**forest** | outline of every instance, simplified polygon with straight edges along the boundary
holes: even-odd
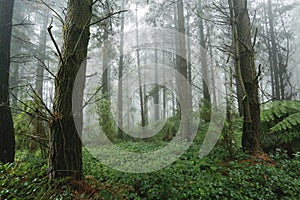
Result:
[[[99,200],[121,199],[218,200],[271,200],[300,200],[300,20],[300,0],[292,0],[113,0],[0,0],[0,200],[50,199],[57,200],[80,199]]]

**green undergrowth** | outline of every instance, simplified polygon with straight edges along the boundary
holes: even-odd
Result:
[[[238,151],[235,159],[229,159],[227,153],[220,147],[215,148],[208,156],[202,159],[198,158],[196,149],[193,145],[185,154],[172,164],[161,170],[149,173],[137,174],[119,172],[103,165],[98,161],[86,152],[84,169],[86,174],[94,177],[100,181],[109,181],[116,182],[131,186],[132,189],[127,197],[131,199],[228,199],[300,199],[299,193],[300,189],[300,156],[295,156],[292,160],[283,152],[279,151],[272,155],[273,162],[267,162],[260,159],[249,156],[240,151]]]
[[[39,154],[33,155],[26,152],[18,152],[16,162],[12,164],[0,165],[0,199],[97,199],[168,199],[173,200],[180,199],[202,199],[206,200],[227,199],[241,199],[245,200],[260,199],[277,199],[296,200],[300,199],[299,193],[300,189],[300,154],[295,154],[292,159],[284,151],[278,150],[269,155],[272,161],[250,156],[238,149],[234,159],[230,158],[228,153],[222,145],[218,144],[209,155],[201,159],[199,157],[199,151],[201,143],[203,139],[203,134],[195,138],[193,143],[187,151],[172,164],[160,170],[148,173],[126,173],[114,170],[109,167],[104,165],[90,154],[86,149],[83,152],[83,166],[85,177],[84,181],[78,182],[63,180],[53,183],[49,183],[47,172],[47,161],[42,159]],[[150,152],[164,145],[162,144],[127,142],[118,145],[129,151],[138,152]],[[114,156],[112,151],[111,157]]]

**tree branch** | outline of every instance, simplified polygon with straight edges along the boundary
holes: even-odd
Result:
[[[57,11],[56,11],[50,6],[45,2],[43,1],[45,0],[41,0],[42,3],[53,12],[54,12],[61,23],[64,24],[64,20],[63,19],[59,14]]]
[[[53,27],[51,24],[52,24],[52,21],[47,29],[53,43],[54,44],[58,54],[63,65],[64,65],[64,61],[63,60],[62,55],[58,46],[55,40],[51,30]]]
[[[122,10],[120,11],[119,11],[112,13],[109,14],[103,18],[92,23],[87,26],[92,26],[105,20],[111,17],[111,16],[125,12],[129,11],[127,10]]]

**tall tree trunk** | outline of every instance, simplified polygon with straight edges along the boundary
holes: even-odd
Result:
[[[12,116],[10,107],[9,92],[9,80],[10,58],[11,32],[12,32],[12,21],[14,0],[0,0],[0,11],[1,15],[0,20],[0,162],[5,163],[14,162],[15,150],[15,140],[13,124]]]
[[[184,11],[183,6],[183,2],[182,0],[178,0],[177,3],[177,20],[178,32],[177,39],[178,43],[177,48],[177,53],[176,58],[177,68],[182,77],[184,78],[187,83],[188,81],[188,69],[186,57],[186,52],[187,54],[186,47],[185,28]],[[185,138],[189,140],[190,128],[190,121],[189,119],[190,115],[189,115],[192,108],[193,107],[189,104],[191,97],[190,91],[187,84],[183,82],[180,78],[176,80],[179,93],[179,98],[181,110],[181,115],[183,118],[181,119],[182,125],[182,132]]]
[[[264,6],[263,12],[264,10],[264,17],[265,27],[265,31],[264,35],[266,36],[264,39],[264,41],[268,50],[268,57],[270,68],[271,86],[271,90],[272,94],[271,95],[272,99],[275,99],[275,85],[273,64],[272,55],[272,51],[269,36],[270,36],[269,31],[268,23],[267,12],[266,4],[264,2],[263,6]]]
[[[144,126],[145,128],[146,124],[145,116],[144,105],[143,89],[142,85],[140,65],[140,58],[139,41],[139,34],[138,17],[138,8],[136,3],[136,34],[137,52],[137,64],[138,72],[139,90],[140,101],[141,117],[141,124],[143,128]]]
[[[189,84],[192,84],[192,68],[191,68],[192,66],[191,53],[192,55],[191,50],[191,42],[190,37],[191,33],[190,26],[190,14],[188,11],[187,18],[186,28],[187,38],[187,51],[188,57],[187,55],[188,69],[188,80]]]
[[[253,47],[251,41],[251,31],[250,20],[247,8],[247,0],[229,0],[230,9],[232,20],[232,28],[233,40],[235,48],[235,57],[237,64],[239,78],[243,93],[244,117],[243,126],[242,145],[244,149],[252,153],[262,153],[261,145],[258,137],[260,130],[260,113],[258,91],[258,77],[256,76],[256,72],[254,60],[254,52]]]
[[[187,15],[186,32],[187,38],[186,36],[187,44],[187,72],[188,82],[191,86],[192,84],[192,61],[191,57],[192,57],[191,43],[190,34],[191,36],[190,25],[190,14],[188,11]],[[193,105],[192,98],[190,98],[188,104],[192,106]],[[192,94],[192,89],[191,87],[189,93]]]
[[[103,58],[102,63],[103,67],[102,80],[102,88],[103,86],[102,93],[102,97],[108,101],[109,101],[109,86],[108,79],[109,75],[108,64],[109,52],[108,35],[108,25],[106,24],[102,27],[104,28],[103,41]]]
[[[271,48],[272,62],[274,73],[275,92],[275,98],[276,100],[280,100],[280,91],[279,74],[278,57],[277,58],[278,52],[276,40],[274,26],[274,18],[273,13],[271,0],[268,0],[268,10],[269,26],[269,30],[271,41]]]
[[[81,130],[76,130],[72,108],[72,95],[74,88],[74,82],[77,74],[82,64],[84,64],[87,56],[87,48],[90,34],[89,25],[92,14],[92,0],[86,0],[82,1],[74,0],[69,0],[68,3],[67,13],[65,23],[63,29],[63,42],[62,59],[60,62],[58,73],[55,82],[55,94],[53,108],[55,112],[50,124],[50,147],[49,168],[50,178],[52,179],[64,177],[71,177],[80,181],[83,177],[82,166],[82,143],[80,138]],[[78,110],[83,109],[79,107]],[[78,107],[80,104],[78,101]],[[77,115],[79,113],[73,113]]]
[[[43,100],[43,93],[44,73],[44,69],[46,52],[47,32],[47,26],[49,18],[49,11],[47,10],[43,17],[43,21],[42,28],[40,32],[40,36],[39,43],[40,41],[39,48],[39,56],[38,54],[39,59],[37,69],[36,86],[35,91],[36,89],[36,94],[40,97],[35,99],[36,109],[38,110],[42,109],[40,100]],[[34,124],[35,134],[39,136],[41,138],[47,138],[46,131],[43,122],[39,119],[38,115],[34,121]],[[47,149],[45,148],[46,144],[47,143],[43,140],[44,141],[40,141],[40,146],[42,157],[45,158],[47,157]]]
[[[150,95],[147,95],[147,86],[146,82],[147,76],[149,74],[145,73],[143,75],[144,84],[143,82],[143,97],[144,101],[143,101],[144,114],[145,126],[149,124],[149,115],[148,111],[149,113],[148,106],[149,108],[148,102]],[[147,66],[147,51],[144,51],[144,53],[143,66]]]
[[[117,116],[118,124],[118,136],[121,138],[123,138],[123,129],[122,131],[123,123],[123,83],[122,78],[123,74],[124,62],[124,39],[124,29],[125,17],[123,12],[121,15],[121,26],[120,45],[120,55],[119,60],[118,79],[118,112]],[[122,0],[122,10],[124,10],[126,2],[126,0]]]
[[[228,75],[229,77],[229,92],[226,86],[226,94],[227,98],[226,100],[227,104],[226,109],[226,116],[228,124],[228,128],[225,129],[224,134],[224,139],[225,145],[229,152],[231,158],[234,158],[234,137],[233,118],[233,105],[234,101],[233,92],[233,68],[231,65],[230,68],[229,73],[228,73],[227,73],[225,69],[225,77]],[[225,78],[226,81],[228,78]]]
[[[205,109],[210,109],[211,103],[211,101],[208,86],[205,80],[208,76],[208,69],[207,62],[206,47],[207,47],[205,39],[204,26],[203,19],[199,17],[198,22],[198,26],[200,38],[200,44],[201,48],[200,50],[201,68],[202,76],[203,98],[203,105]],[[202,0],[198,0],[198,15],[201,16],[203,8],[202,7]],[[210,121],[210,113],[209,116],[204,119],[206,122]]]
[[[166,87],[163,87],[163,95],[162,99],[163,103],[163,109],[162,118],[165,119],[166,119],[167,115],[167,91]],[[161,56],[163,56],[162,61],[163,66],[165,65],[165,51],[162,52],[163,55]],[[165,83],[166,79],[165,69],[163,68],[163,83]]]
[[[285,68],[283,59],[282,55],[280,51],[278,51],[278,58],[279,64],[278,62],[279,72],[280,88],[280,90],[281,100],[285,100],[285,88],[284,73],[285,69],[283,68]]]
[[[213,29],[211,26],[210,28],[208,24],[207,26],[208,31],[207,33],[208,37],[208,41],[209,55],[211,62],[211,77],[210,75],[212,82],[211,81],[212,85],[212,97],[213,95],[212,103],[213,105],[217,105],[216,93],[215,80],[215,70],[214,63],[212,62],[214,57],[213,54],[212,40],[211,29]]]
[[[155,49],[154,52],[154,57],[155,69],[154,76],[155,74],[154,80],[155,80],[153,100],[154,98],[154,120],[156,121],[160,119],[160,115],[159,110],[160,110],[159,101],[159,95],[160,97],[159,89],[158,78],[158,49]],[[156,22],[154,19],[154,25],[156,28]]]

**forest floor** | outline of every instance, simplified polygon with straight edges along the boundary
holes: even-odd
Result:
[[[286,153],[279,150],[265,157],[254,157],[246,154],[240,150],[236,150],[234,158],[230,158],[228,153],[222,145],[217,145],[209,155],[201,159],[198,157],[199,147],[194,143],[180,158],[170,165],[160,170],[148,173],[126,173],[118,171],[104,165],[92,156],[88,151],[84,150],[83,157],[85,180],[80,182],[67,180],[62,180],[55,183],[49,183],[47,173],[47,161],[41,158],[39,154],[33,155],[25,151],[21,152],[17,152],[16,162],[12,164],[0,165],[0,199],[96,199],[206,199],[283,199],[296,200],[300,199],[300,154],[296,155],[292,158],[288,157]],[[135,150],[139,148],[143,149],[148,148],[147,143],[139,144],[132,142],[128,142],[121,145],[128,146]],[[149,149],[153,149],[153,144],[149,144]]]
[[[84,165],[85,180],[80,182],[72,181],[65,184],[66,180],[50,184],[48,180],[47,171],[47,162],[38,155],[34,157],[26,152],[17,152],[17,163],[4,165],[0,165],[0,199],[293,199],[297,200],[300,199],[300,156],[296,154],[294,158],[289,158],[285,152],[279,151],[269,156],[272,160],[249,156],[241,151],[237,151],[234,159],[229,159],[227,152],[222,147],[217,147],[206,157],[201,159],[197,157],[195,149],[192,146],[187,152],[176,161],[163,169],[149,173],[136,174],[120,172],[112,169],[103,165],[85,150],[83,155]]]

